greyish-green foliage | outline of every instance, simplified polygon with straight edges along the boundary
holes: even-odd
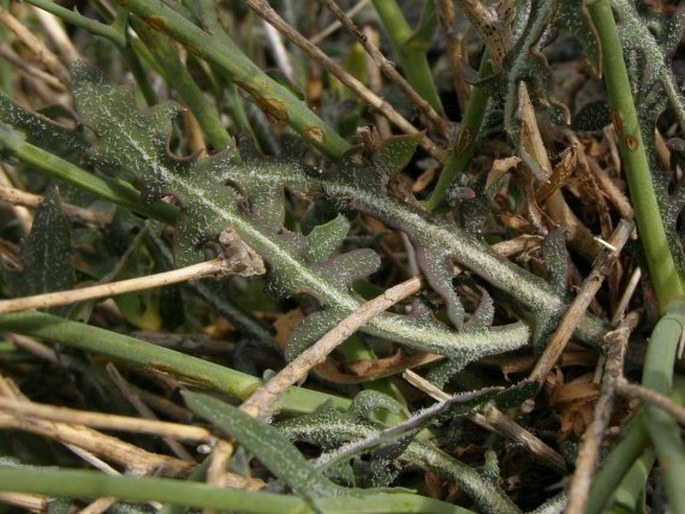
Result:
[[[441,274],[435,282],[443,292],[448,290],[447,260],[451,255],[510,289],[515,296],[530,291],[525,300],[529,307],[544,309],[551,315],[557,314],[564,303],[538,280],[493,254],[487,247],[442,225],[437,219],[430,221],[416,208],[412,208],[389,196],[373,193],[381,186],[382,174],[390,176],[408,160],[416,143],[415,139],[397,139],[385,144],[371,162],[358,152],[347,155],[331,180],[314,176],[292,160],[246,159],[238,162],[226,153],[203,159],[177,159],[168,154],[166,143],[175,106],[169,103],[143,110],[135,110],[130,88],[102,84],[89,70],[79,67],[74,74],[74,94],[82,120],[96,135],[97,143],[86,157],[98,169],[125,175],[140,187],[146,200],[153,201],[165,195],[173,195],[181,207],[176,232],[176,254],[181,263],[189,263],[201,257],[204,245],[229,226],[237,231],[243,240],[266,259],[270,266],[270,291],[280,297],[304,291],[317,299],[323,309],[310,317],[295,334],[292,349],[310,344],[360,304],[360,298],[349,288],[352,282],[375,271],[379,265],[378,256],[370,249],[360,249],[322,259],[315,258],[330,252],[327,241],[310,255],[307,250],[319,236],[319,230],[307,237],[283,228],[283,187],[302,194],[324,194],[341,205],[365,210],[413,234],[424,234],[416,243],[433,241],[434,248],[443,248],[441,262],[429,276]],[[413,315],[385,314],[372,321],[364,330],[374,335],[405,344],[413,348],[443,354],[459,360],[463,364],[486,355],[514,349],[528,342],[528,329],[522,324],[486,329],[456,331],[439,323],[421,308]],[[453,293],[449,297],[454,306],[458,301]],[[455,314],[452,321],[459,327],[460,321]],[[125,111],[123,118],[112,114]],[[527,288],[527,280],[536,285]]]
[[[59,290],[67,290],[74,286],[75,278],[72,252],[71,229],[70,224],[62,210],[60,195],[57,189],[53,188],[48,193],[37,209],[31,230],[23,246],[19,256],[22,269],[14,272],[2,268],[0,272],[16,296],[25,296]],[[53,308],[54,313],[65,314],[65,308]]]
[[[188,405],[199,415],[215,424],[228,435],[234,438],[261,461],[275,476],[282,479],[299,494],[308,498],[339,496],[349,494],[347,490],[331,482],[317,471],[288,440],[282,436],[278,430],[230,405],[210,396],[188,392],[184,396]]]
[[[345,448],[345,443],[352,443],[366,439],[377,443],[371,459],[382,459],[384,455],[389,456],[395,455],[422,468],[432,471],[447,479],[456,481],[484,512],[516,513],[521,511],[501,491],[493,481],[484,479],[478,472],[446,453],[426,443],[406,440],[403,445],[382,443],[382,427],[372,420],[370,415],[374,408],[398,408],[387,404],[387,400],[373,394],[360,393],[348,413],[343,414],[328,405],[324,405],[315,413],[286,421],[278,424],[279,429],[288,439],[313,444],[319,447],[325,452],[318,465],[329,473],[346,475],[345,470],[348,466],[357,466],[353,475],[359,474],[360,468],[367,468],[362,460],[349,460],[355,453],[347,455],[339,463],[336,458],[340,448]]]
[[[379,93],[357,61],[346,70],[359,74],[360,82],[376,90],[362,93],[345,90],[348,105],[335,96],[344,87],[318,75],[314,65],[302,83],[325,86],[312,108],[298,88],[287,83],[304,75],[302,57],[289,41],[283,47],[294,62],[293,76],[279,82],[257,65],[263,35],[253,18],[231,4],[211,1],[108,0],[84,3],[98,11],[98,21],[45,0],[27,0],[80,29],[105,37],[122,55],[107,57],[109,79],[81,62],[74,66],[70,86],[75,108],[33,113],[10,96],[0,92],[0,157],[44,197],[34,215],[32,229],[8,226],[1,235],[19,241],[15,270],[0,269],[2,293],[11,297],[72,288],[78,282],[142,275],[246,249],[265,277],[189,283],[183,293],[166,290],[171,299],[164,304],[160,292],[133,295],[118,302],[117,317],[105,309],[95,320],[113,330],[79,323],[70,310],[0,314],[0,328],[57,344],[58,365],[65,376],[54,396],[69,396],[79,407],[114,390],[92,354],[103,355],[180,388],[187,408],[240,447],[231,464],[246,475],[257,468],[249,460],[255,456],[272,478],[264,492],[249,493],[185,481],[177,491],[171,481],[34,469],[40,484],[18,467],[17,479],[11,473],[16,463],[2,459],[0,488],[75,497],[108,493],[133,500],[159,500],[175,506],[239,509],[251,512],[471,512],[428,496],[443,498],[453,494],[451,487],[417,493],[412,469],[428,472],[428,486],[433,478],[457,485],[460,504],[487,513],[518,514],[527,498],[508,497],[501,476],[523,476],[517,453],[502,448],[478,432],[476,443],[461,438],[464,418],[475,413],[517,408],[542,386],[522,380],[517,386],[490,388],[466,366],[487,357],[532,347],[543,348],[569,305],[568,283],[576,264],[567,253],[565,229],[544,221],[531,228],[546,238],[529,269],[495,253],[480,232],[504,239],[529,229],[500,221],[490,233],[493,207],[518,217],[523,195],[509,174],[498,179],[512,187],[484,191],[488,166],[471,159],[480,152],[479,141],[492,137],[493,149],[483,146],[488,158],[501,158],[508,151],[523,159],[516,172],[534,172],[542,167],[522,146],[519,92],[524,82],[552,161],[569,144],[568,129],[581,128],[593,136],[612,120],[625,151],[619,109],[635,104],[650,167],[641,170],[644,185],[654,183],[661,215],[646,221],[635,208],[644,228],[663,219],[672,253],[681,259],[680,241],[676,234],[685,201],[685,186],[675,173],[661,171],[654,131],[668,113],[672,131],[685,130],[685,101],[670,61],[683,41],[685,12],[655,13],[646,3],[627,0],[479,2],[488,15],[515,8],[506,48],[485,48],[454,142],[427,122],[425,132],[419,126],[431,116],[398,107],[408,118],[374,140],[372,131],[356,146],[341,135],[374,120],[377,113],[366,109],[369,93]],[[292,359],[407,269],[425,278],[423,293],[369,321],[335,359],[353,354],[363,365],[393,366],[403,359],[429,358],[430,369],[421,371],[437,387],[470,387],[469,379],[482,389],[467,402],[457,395],[433,404],[426,397],[403,403],[409,396],[384,379],[361,385],[334,384],[328,392],[292,386],[280,400],[283,417],[265,421],[250,417],[228,402],[245,399],[263,382],[257,376]],[[401,12],[405,4],[378,0],[361,23],[380,23],[389,35],[393,51],[411,85],[443,118],[449,106],[429,68],[447,2],[425,0],[413,30]],[[598,79],[609,60],[627,63],[630,79],[567,120],[573,107],[557,104],[552,91],[556,77],[547,60],[550,45],[563,30],[580,45]],[[218,311],[237,327],[231,368],[221,347],[215,362],[118,333],[129,325],[199,329]],[[643,450],[650,432],[664,465],[669,496],[685,506],[677,470],[685,469],[681,436],[674,421],[652,406],[653,416],[638,415],[626,430],[645,429],[630,454]],[[645,367],[645,386],[669,393],[676,343],[680,342],[682,308],[671,309],[653,336]],[[36,169],[59,182],[66,198],[76,187],[118,206],[106,232],[73,223],[64,210],[59,189],[33,185]],[[593,25],[591,11],[601,3],[612,23],[615,13],[623,56],[600,51],[607,28]],[[432,195],[425,204],[418,201],[402,179],[435,166],[441,174]],[[276,346],[277,336],[265,320],[297,305],[304,318],[289,333],[286,348]],[[590,315],[583,315],[573,335],[584,343],[599,348],[609,325]],[[402,233],[410,262],[406,268],[388,264],[387,231]],[[271,2],[297,31],[309,17],[296,2]],[[538,512],[561,512],[566,495],[535,497]],[[11,345],[10,371],[24,380],[23,370],[34,364]],[[475,65],[482,53],[464,36],[460,67]],[[50,458],[8,437],[27,457],[25,460]],[[592,225],[595,211],[570,204],[574,213]],[[669,141],[675,161],[685,154],[683,139]],[[197,122],[200,143],[191,140],[191,115],[180,122],[187,108]],[[121,69],[131,72],[137,88],[121,85]],[[580,196],[578,183],[560,184],[565,194]],[[663,256],[670,252],[644,243],[645,254]],[[561,403],[551,406],[568,425],[569,411]],[[464,451],[475,467],[453,457],[452,450]],[[272,13],[267,2],[254,2],[258,14]],[[476,201],[462,205],[461,191],[474,192]],[[364,229],[370,217],[383,228],[373,233]],[[502,51],[504,60],[489,61],[489,50]],[[98,380],[83,379],[83,370],[95,370]],[[598,488],[619,478],[598,476]],[[437,160],[426,165],[421,146]],[[558,422],[540,422],[542,435]],[[162,76],[167,86],[158,87],[150,77]],[[218,152],[186,154],[204,146]],[[601,510],[595,490],[590,509]],[[254,359],[253,347],[269,354]],[[535,424],[538,411],[523,419]]]

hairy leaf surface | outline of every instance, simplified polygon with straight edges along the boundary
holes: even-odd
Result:
[[[125,176],[141,187],[145,198],[150,202],[166,195],[176,198],[182,209],[176,232],[176,258],[182,264],[200,259],[208,241],[216,243],[218,234],[229,228],[268,262],[270,270],[270,290],[277,296],[287,296],[301,291],[316,298],[323,308],[299,332],[307,335],[302,345],[311,344],[314,336],[334,324],[359,306],[362,299],[351,290],[351,281],[375,271],[380,261],[372,250],[362,249],[317,260],[321,255],[317,249],[311,256],[312,244],[301,234],[287,231],[283,226],[283,187],[305,195],[329,194],[342,207],[361,191],[333,181],[321,181],[293,161],[252,158],[239,162],[227,153],[205,158],[178,158],[169,154],[167,143],[171,120],[179,110],[174,103],[166,103],[144,110],[135,109],[130,88],[104,84],[89,69],[77,68],[74,74],[74,93],[84,124],[96,133],[98,141],[89,154],[92,163],[104,171]],[[429,317],[383,314],[362,329],[374,335],[421,350],[439,353],[468,362],[490,354],[511,350],[527,344],[528,328],[520,323],[504,327],[474,332],[457,332]],[[415,140],[398,140],[397,146],[382,149],[376,162],[387,176],[405,164],[413,152]],[[354,184],[368,194],[370,186],[381,194],[383,179],[378,173],[366,174],[353,173],[352,163],[346,169],[361,181]],[[396,210],[405,208],[400,201],[387,204]]]
[[[227,403],[211,396],[192,392],[185,392],[184,397],[190,408],[204,418],[212,422],[258,457],[262,463],[276,476],[293,488],[299,494],[308,498],[338,496],[347,494],[347,490],[331,482],[311,465],[297,449],[280,432],[263,421],[254,418]]]
[[[37,208],[32,227],[19,255],[23,268],[21,272],[2,271],[11,288],[15,296],[25,296],[72,289],[75,282],[70,224],[62,210],[62,204],[57,188],[51,188]],[[50,308],[52,314],[67,314],[69,306]]]

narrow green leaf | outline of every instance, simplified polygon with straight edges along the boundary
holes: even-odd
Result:
[[[545,240],[542,246],[542,251],[546,268],[550,282],[556,292],[560,297],[564,297],[567,291],[568,273],[568,255],[566,250],[564,230],[559,229],[551,231]]]
[[[60,196],[57,189],[53,188],[47,193],[37,209],[31,230],[19,255],[25,269],[12,280],[17,297],[71,289],[75,281],[75,276],[73,264],[73,251],[71,243],[70,225],[68,220],[62,211]],[[49,310],[55,314],[68,312],[68,305]]]
[[[272,473],[291,487],[300,495],[309,498],[338,496],[346,494],[345,489],[331,482],[312,466],[293,445],[274,428],[262,421],[252,417],[235,407],[209,395],[186,391],[183,395],[189,407],[200,416],[212,422],[258,457],[264,466]]]
[[[372,159],[377,168],[389,174],[393,174],[399,172],[407,166],[412,158],[423,135],[422,133],[391,137],[383,141],[380,147],[373,155]]]

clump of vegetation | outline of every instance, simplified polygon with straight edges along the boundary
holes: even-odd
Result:
[[[682,93],[684,10],[671,1],[447,0],[164,2],[157,0],[57,2],[27,0],[0,7],[0,190],[2,223],[0,382],[0,504],[38,511],[87,507],[87,512],[214,509],[248,512],[370,512],[509,513],[685,511],[682,382],[676,371],[685,322],[682,233],[685,98]]]

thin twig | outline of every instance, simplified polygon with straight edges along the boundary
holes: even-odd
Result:
[[[542,440],[508,417],[495,407],[491,407],[484,413],[474,413],[466,415],[469,419],[480,426],[505,438],[520,444],[527,448],[535,455],[539,457],[540,461],[562,472],[566,472],[566,465],[563,457],[546,444]],[[447,401],[452,397],[424,378],[410,370],[406,370],[402,373],[403,378],[420,390],[435,399],[442,402]]]
[[[630,384],[624,377],[620,377],[617,383],[616,391],[619,395],[630,398],[634,398],[646,403],[652,404],[660,408],[673,415],[681,425],[685,425],[685,408],[672,400],[672,399],[656,391],[637,384]]]
[[[7,313],[46,308],[102,298],[148,289],[165,286],[204,277],[223,274],[227,271],[224,258],[220,257],[183,268],[137,278],[66,291],[56,292],[6,300],[0,300],[0,313]]]
[[[241,409],[255,417],[265,417],[271,414],[274,405],[287,388],[305,377],[312,368],[323,362],[332,351],[358,329],[372,319],[398,302],[419,291],[422,283],[420,278],[412,278],[387,290],[372,300],[364,303],[309,348],[302,353],[243,402]]]
[[[269,22],[287,38],[347,86],[374,109],[383,114],[394,124],[404,132],[408,134],[419,133],[419,130],[415,127],[386,101],[374,93],[361,82],[350,74],[323,52],[308,39],[302,35],[285,21],[269,4],[267,0],[243,0],[256,14]],[[445,162],[448,153],[428,137],[423,135],[420,144],[429,154],[441,162]]]
[[[66,215],[79,220],[84,223],[95,225],[99,227],[103,227],[111,224],[112,214],[63,203],[62,207]],[[24,191],[16,188],[0,184],[0,201],[4,201],[14,205],[18,205],[36,208],[43,200],[43,196],[30,193]]]
[[[78,512],[77,514],[99,514],[104,512],[112,506],[117,500],[116,498],[107,496],[109,497],[102,497],[92,502]]]
[[[504,388],[495,386],[448,396],[444,401],[440,401],[413,414],[407,419],[391,427],[362,439],[352,441],[332,451],[323,454],[313,461],[313,465],[320,469],[329,467],[335,463],[350,459],[354,455],[377,447],[381,445],[395,443],[407,434],[420,429],[429,421],[441,414],[451,406],[477,400],[482,397],[500,390]]]
[[[113,363],[107,363],[106,368],[108,373],[121,393],[139,414],[142,419],[154,421],[158,421],[155,415],[151,410],[140,398],[136,393],[134,388],[124,378]],[[177,441],[173,438],[162,435],[162,439],[169,448],[178,458],[190,462],[195,462],[193,456]]]
[[[567,472],[566,462],[562,455],[557,452],[544,442],[538,437],[518,423],[513,420],[499,409],[495,407],[491,407],[483,413],[476,413],[468,417],[477,424],[495,433],[504,438],[521,445],[537,457],[539,462],[560,472],[565,473]]]
[[[187,473],[191,467],[191,464],[169,456],[152,453],[116,438],[86,427],[63,422],[56,422],[22,416],[13,411],[0,413],[0,429],[12,429],[30,432],[59,442],[75,451],[83,451],[96,457],[101,456],[135,473],[157,473],[169,476],[175,476]],[[11,400],[22,402],[29,402],[12,381],[0,375],[0,397]]]
[[[571,337],[575,328],[600,287],[606,275],[611,269],[616,258],[633,230],[633,223],[622,219],[609,240],[609,247],[604,247],[594,264],[591,272],[585,280],[543,353],[528,378],[537,383],[540,388],[556,363]]]
[[[32,338],[18,334],[9,333],[5,335],[5,338],[19,348],[48,361],[54,364],[65,366],[65,362],[69,365],[68,357],[64,355],[58,355],[55,350],[44,344],[39,342]]]
[[[365,68],[368,76],[368,84],[370,89],[375,92],[380,92],[383,88],[383,76],[381,71],[370,55],[366,54],[364,61]],[[382,139],[386,139],[392,135],[392,127],[388,119],[380,113],[373,112],[373,121],[376,128]],[[363,28],[363,33],[366,38],[375,45],[378,46],[380,39],[380,35],[376,29],[368,25]]]
[[[595,470],[601,444],[610,421],[618,384],[622,374],[624,358],[629,337],[641,318],[637,312],[631,312],[623,319],[618,328],[605,336],[605,346],[607,350],[607,356],[600,395],[594,409],[592,421],[584,433],[576,463],[576,468],[571,480],[568,494],[569,502],[566,509],[566,514],[581,514],[585,511],[592,480]]]
[[[4,504],[14,506],[30,512],[41,513],[48,512],[48,500],[46,496],[30,494],[18,493],[4,492],[0,494],[0,504]]]
[[[628,282],[625,287],[614,313],[610,321],[613,327],[617,325],[622,317],[641,279],[641,268],[635,267]]]
[[[81,57],[65,29],[60,19],[56,16],[34,5],[32,8],[34,15],[38,18],[46,33],[54,43],[61,56],[64,63],[69,66]]]
[[[207,471],[206,480],[207,484],[222,487],[226,485],[227,476],[226,471],[234,451],[234,444],[230,441],[221,439],[216,442],[210,457],[210,463]]]
[[[447,45],[447,51],[452,74],[452,78],[457,96],[461,112],[465,111],[471,91],[469,84],[463,79],[462,67],[464,59],[463,53],[464,45],[464,32],[457,29],[457,21],[456,12],[453,0],[437,0],[436,5],[438,17],[446,37]]]
[[[433,125],[444,138],[448,137],[450,132],[450,126],[426,100],[420,96],[404,77],[397,71],[393,63],[387,59],[384,55],[360,30],[351,18],[350,19],[334,0],[324,0],[325,5],[330,9],[346,28],[360,43],[385,75],[400,88]]]
[[[16,205],[15,202],[9,202],[12,206],[10,208],[14,216],[25,235],[29,233],[33,222],[33,214],[25,207],[20,205]],[[20,191],[15,189],[8,165],[0,164],[0,201],[4,200],[4,191],[7,190]]]
[[[26,46],[45,67],[48,71],[55,75],[64,86],[70,85],[70,78],[67,70],[56,55],[41,41],[23,25],[8,11],[0,7],[0,23],[4,24],[15,36],[18,40]]]
[[[333,33],[338,30],[344,25],[339,21],[335,21],[323,30],[311,38],[312,43],[318,46],[321,41],[322,41]],[[351,8],[345,12],[347,17],[352,18],[365,7],[369,4],[371,0],[361,0]]]
[[[193,442],[212,442],[215,438],[209,431],[201,427],[170,422],[79,410],[19,400],[0,396],[0,411],[13,413],[21,417],[29,417],[47,421],[70,423],[96,428],[173,438],[179,440]]]
[[[99,457],[94,453],[75,444],[69,443],[63,443],[65,447],[76,455],[86,463],[92,467],[106,474],[115,476],[120,474],[115,468]]]

